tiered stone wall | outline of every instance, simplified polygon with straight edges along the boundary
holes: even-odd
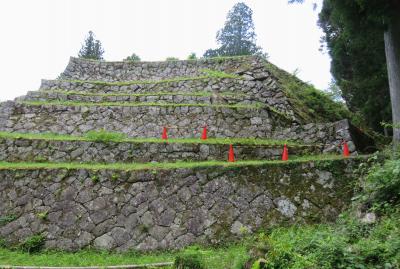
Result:
[[[110,142],[70,141],[58,141],[35,139],[10,139],[0,138],[0,161],[17,162],[22,161],[26,161],[30,162],[34,161],[67,162],[90,162],[109,163],[155,162],[222,160],[226,160],[228,155],[229,145],[214,144],[170,143],[144,143]],[[235,155],[237,160],[258,160],[279,159],[282,154],[282,146],[244,145],[235,145]],[[321,149],[317,146],[297,146],[295,147],[289,147],[289,153],[300,156],[321,153]]]
[[[187,106],[176,107],[143,106],[139,107],[101,106],[86,107],[57,105],[33,106],[9,102],[0,107],[1,116],[0,121],[0,130],[4,131],[25,132],[51,132],[65,134],[81,135],[91,130],[104,130],[124,133],[131,137],[160,137],[163,126],[168,126],[170,137],[183,138],[194,137],[204,125],[208,125],[212,137],[270,137],[274,128],[279,128],[279,124],[289,124],[273,118],[280,116],[263,109],[240,109]]]
[[[207,69],[216,70],[231,73],[243,74],[254,79],[261,79],[267,77],[269,73],[264,70],[263,60],[258,57],[246,56],[244,57],[236,57],[220,59],[208,59],[177,61],[147,62],[109,62],[88,60],[71,57],[68,65],[66,69],[61,75],[62,78],[67,79],[97,80],[106,81],[152,80],[157,80],[180,77],[190,77],[204,75],[202,70]]]
[[[355,159],[344,160],[241,167],[215,167],[203,168],[143,171],[39,169],[31,170],[0,170],[0,216],[9,217],[12,221],[8,223],[3,222],[0,228],[0,236],[11,244],[16,244],[34,234],[43,234],[46,239],[46,247],[69,250],[75,250],[90,246],[101,248],[123,250],[131,249],[150,250],[182,247],[195,243],[219,243],[236,238],[260,228],[283,222],[293,222],[300,223],[334,219],[351,198],[353,176],[351,171],[359,162]]]

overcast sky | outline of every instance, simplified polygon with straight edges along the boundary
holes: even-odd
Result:
[[[233,0],[20,0],[0,0],[0,7],[0,100],[8,100],[24,94],[29,90],[37,90],[41,79],[55,79],[65,68],[70,56],[76,56],[89,30],[94,31],[96,38],[100,40],[105,50],[104,59],[114,61],[121,60],[134,52],[147,61],[163,60],[170,56],[184,59],[193,51],[200,57],[206,49],[218,47],[215,41],[216,32],[223,27],[228,12],[237,1]],[[309,1],[302,5],[288,5],[286,0],[244,0],[253,11],[253,19],[257,36],[257,44],[269,54],[271,62],[290,72],[298,69],[300,78],[313,84],[319,89],[326,89],[331,79],[329,68],[329,56],[318,51],[321,32],[317,25],[317,19],[322,0]],[[312,10],[314,1],[318,4],[317,10]]]

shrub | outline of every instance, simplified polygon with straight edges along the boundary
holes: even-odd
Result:
[[[45,241],[45,237],[41,234],[36,234],[38,235],[34,235],[27,238],[21,243],[20,242],[19,248],[23,251],[30,253],[37,252],[41,250],[44,245]]]
[[[386,161],[383,165],[379,165],[375,167],[372,171],[367,177],[366,185],[366,189],[372,196],[373,201],[381,205],[386,203],[393,204],[398,204],[400,201],[400,159],[395,159]]]
[[[100,142],[119,141],[120,141],[126,138],[126,135],[122,133],[109,132],[102,130],[100,131],[90,131],[85,134],[85,138],[86,138],[93,141]]]
[[[175,257],[174,266],[175,269],[205,269],[205,267],[199,255],[195,254],[181,254]]]

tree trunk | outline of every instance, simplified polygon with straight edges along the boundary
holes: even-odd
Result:
[[[389,22],[388,27],[384,34],[385,48],[389,82],[391,103],[392,109],[393,133],[393,139],[394,147],[397,148],[400,146],[400,16],[393,16],[392,20]]]

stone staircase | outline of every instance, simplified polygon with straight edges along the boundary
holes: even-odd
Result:
[[[39,90],[0,105],[0,217],[5,216],[8,221],[0,224],[0,237],[14,245],[36,234],[44,235],[46,247],[74,250],[90,246],[98,248],[124,250],[132,249],[147,250],[178,248],[194,243],[220,243],[284,221],[309,222],[333,219],[347,203],[351,192],[352,168],[363,158],[355,157],[343,159],[338,155],[342,141],[346,140],[354,156],[360,150],[353,138],[352,128],[347,120],[330,123],[308,123],[297,115],[279,82],[265,66],[263,60],[257,57],[235,57],[223,59],[210,59],[194,61],[150,62],[101,62],[72,58],[59,80],[43,80]],[[288,144],[291,162],[279,162],[284,144]],[[236,163],[226,162],[230,144],[234,144]],[[209,139],[201,141],[200,136],[204,126],[207,126]],[[160,139],[164,126],[168,129],[169,140]]]

